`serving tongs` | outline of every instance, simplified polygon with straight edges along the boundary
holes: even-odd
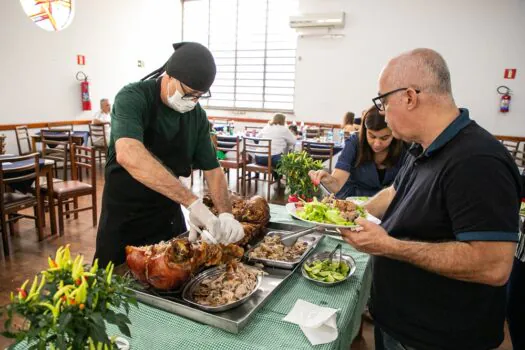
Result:
[[[339,266],[341,263],[342,249],[342,245],[340,242],[335,248],[329,255],[328,258],[331,265],[333,262],[333,258],[337,250],[339,250]]]
[[[297,239],[303,236],[313,232],[316,231],[321,233],[325,231],[325,228],[321,226],[317,226],[303,230],[295,232],[281,236],[281,240],[282,244],[288,247],[293,246],[297,241]]]

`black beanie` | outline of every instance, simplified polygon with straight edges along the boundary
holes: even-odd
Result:
[[[175,78],[194,90],[205,92],[209,90],[214,81],[216,73],[216,67],[214,59],[210,51],[204,46],[198,43],[192,42],[182,42],[173,44],[174,52],[166,64],[165,70],[168,75]]]

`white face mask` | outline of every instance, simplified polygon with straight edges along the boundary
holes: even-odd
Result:
[[[194,109],[197,103],[196,101],[190,100],[183,100],[182,97],[183,97],[181,93],[177,90],[175,90],[174,96],[170,96],[169,91],[169,86],[170,84],[168,82],[167,89],[167,100],[169,107],[181,113],[185,113],[190,111]]]

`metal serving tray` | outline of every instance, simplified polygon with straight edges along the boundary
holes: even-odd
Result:
[[[198,275],[189,282],[186,285],[182,293],[182,299],[186,302],[202,310],[215,313],[228,310],[239,306],[244,303],[260,288],[263,278],[263,271],[257,268],[252,268],[261,271],[257,276],[257,282],[253,291],[241,299],[228,304],[217,306],[202,305],[194,301],[193,295],[198,286],[201,284],[204,279],[217,276],[225,271],[225,266],[220,266],[218,267],[212,268],[205,271]]]
[[[153,289],[142,286],[138,282],[133,289],[138,300],[144,303],[171,313],[176,314],[201,323],[216,327],[235,334],[240,332],[254,315],[265,303],[269,298],[287,278],[291,276],[299,265],[298,263],[293,269],[283,269],[274,267],[266,266],[261,270],[265,273],[258,289],[242,304],[234,308],[220,312],[213,313],[199,309],[184,300],[181,291],[173,292],[160,292]],[[267,226],[267,230],[286,231],[298,231],[304,228],[303,226],[276,223],[270,222]],[[120,274],[128,273],[128,269],[125,263],[116,268],[116,272]]]
[[[264,241],[262,240],[255,245],[245,253],[245,257],[251,262],[260,263],[266,266],[275,267],[285,269],[295,269],[304,259],[318,244],[322,239],[324,237],[322,233],[317,232],[313,232],[297,239],[298,242],[306,242],[308,246],[304,253],[299,257],[295,260],[291,261],[275,260],[260,258],[252,258],[248,255]],[[291,233],[294,231],[298,231],[297,229],[289,231],[279,230],[274,230],[267,233],[267,236],[279,235],[280,236]]]

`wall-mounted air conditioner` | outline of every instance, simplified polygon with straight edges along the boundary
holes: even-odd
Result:
[[[344,28],[345,22],[345,12],[340,12],[336,13],[309,14],[307,14],[290,17],[290,27],[293,28]]]

